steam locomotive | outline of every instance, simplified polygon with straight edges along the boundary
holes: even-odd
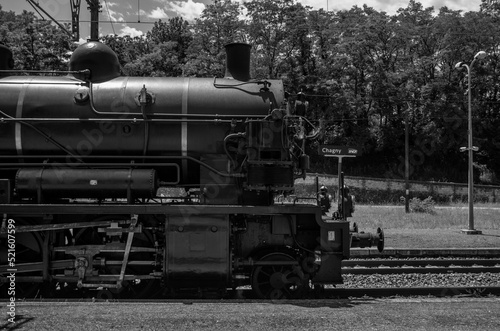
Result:
[[[121,77],[117,55],[107,46],[94,40],[78,47],[71,56],[68,72],[33,73],[12,71],[12,52],[5,46],[0,47],[0,240],[0,282],[4,296],[14,276],[16,296],[97,291],[99,297],[113,296],[148,297],[159,294],[170,295],[217,293],[222,296],[229,289],[250,285],[255,296],[262,298],[294,298],[304,296],[312,286],[341,283],[341,261],[348,258],[351,245],[383,244],[382,234],[353,234],[345,217],[335,220],[323,215],[317,203],[278,203],[277,197],[293,194],[295,179],[305,176],[310,161],[303,148],[307,140],[316,138],[318,131],[305,117],[291,115],[282,80],[250,79],[250,45],[238,43],[226,45],[227,62],[225,78]]]

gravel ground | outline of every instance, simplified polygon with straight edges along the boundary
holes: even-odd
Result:
[[[499,274],[491,273],[469,274],[465,273],[450,273],[446,274],[415,274],[393,275],[383,275],[379,274],[367,275],[363,275],[343,274],[344,284],[337,286],[343,288],[365,288],[404,287],[481,287],[489,287],[500,286],[500,278]]]
[[[376,300],[369,299],[304,301],[263,303],[219,302],[212,303],[194,302],[190,304],[172,303],[18,303],[17,307],[16,325],[4,320],[0,322],[0,329],[13,330],[69,330],[73,331],[104,330],[234,330],[382,330],[499,330],[498,313],[500,309],[500,299],[492,298],[460,298],[458,299],[398,299]]]

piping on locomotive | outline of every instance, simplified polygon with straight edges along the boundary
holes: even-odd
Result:
[[[250,46],[246,44],[227,45],[227,65],[225,78],[121,77],[117,55],[101,42],[92,41],[78,47],[72,55],[67,72],[45,75],[17,75],[12,68],[12,54],[7,47],[0,47],[0,239],[0,282],[8,287],[10,273],[15,271],[17,296],[33,296],[42,291],[47,295],[96,289],[101,296],[111,295],[149,297],[156,294],[201,293],[224,293],[227,289],[250,285],[256,296],[263,298],[301,298],[311,287],[342,283],[341,260],[349,258],[350,246],[383,246],[383,234],[358,234],[350,230],[347,218],[333,219],[323,216],[319,204],[274,203],[276,196],[294,193],[294,180],[305,176],[310,162],[304,148],[306,139],[314,139],[318,131],[305,117],[290,115],[281,80],[256,80],[250,78]]]

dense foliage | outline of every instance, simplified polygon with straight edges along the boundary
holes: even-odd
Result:
[[[459,148],[467,145],[467,74],[455,69],[455,63],[462,61],[470,63],[479,50],[489,53],[487,58],[475,63],[472,71],[473,121],[474,145],[480,148],[475,155],[476,182],[497,183],[500,170],[500,9],[499,3],[485,0],[477,12],[454,11],[444,7],[438,10],[427,8],[413,0],[393,16],[366,6],[362,8],[355,6],[348,11],[329,12],[311,9],[293,0],[252,0],[240,5],[229,0],[217,0],[206,7],[201,17],[190,23],[179,17],[157,22],[151,30],[142,37],[109,35],[101,38],[116,51],[125,75],[162,76],[222,76],[224,72],[224,44],[231,42],[247,42],[253,44],[252,67],[253,77],[283,78],[292,102],[299,91],[306,93],[309,103],[309,118],[314,122],[324,121],[325,133],[321,140],[309,146],[314,171],[336,173],[336,161],[316,156],[317,143],[359,146],[364,155],[345,163],[344,170],[350,175],[402,178],[404,174],[404,140],[405,120],[409,121],[411,178],[417,180],[432,180],[465,182],[467,177],[467,153],[460,153]],[[3,11],[0,6],[0,41],[14,49],[16,69],[65,69],[72,49],[76,47],[60,29],[48,22],[36,20],[34,14],[26,12],[20,15]]]

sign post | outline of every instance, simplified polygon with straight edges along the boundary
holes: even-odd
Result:
[[[342,164],[342,159],[345,157],[355,157],[361,154],[360,153],[359,149],[355,147],[340,146],[332,145],[319,145],[318,154],[327,157],[334,157],[338,158],[338,203],[342,205],[342,211],[344,214],[345,210],[344,206],[343,187]],[[344,215],[341,216],[345,219]]]

